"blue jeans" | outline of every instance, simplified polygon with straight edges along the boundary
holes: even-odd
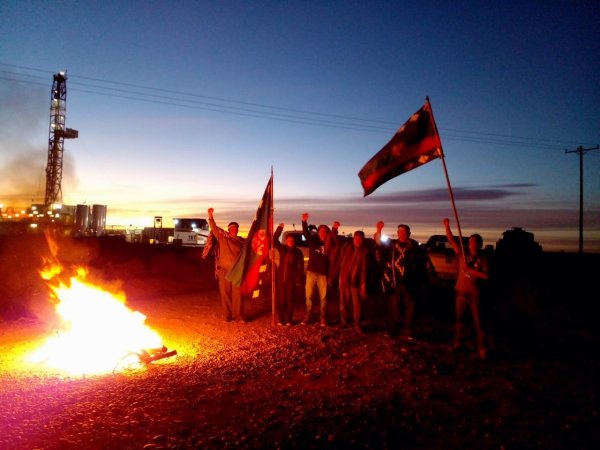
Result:
[[[309,321],[313,306],[312,299],[316,293],[318,293],[320,304],[320,317],[321,321],[326,320],[326,300],[328,281],[326,275],[319,274],[311,271],[307,271],[306,276],[305,292],[306,298],[306,316],[305,321]]]

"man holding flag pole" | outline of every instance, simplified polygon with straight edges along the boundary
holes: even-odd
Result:
[[[403,124],[388,143],[365,164],[358,174],[363,188],[365,197],[371,194],[380,186],[391,179],[438,158],[442,160],[445,177],[459,235],[459,242],[462,242],[462,233],[452,190],[446,166],[440,137],[428,97],[426,97],[426,103]],[[461,251],[459,256],[462,260],[461,266],[466,266],[465,252]]]
[[[273,174],[271,169],[271,175],[260,203],[246,240],[237,258],[233,264],[226,277],[232,284],[240,289],[243,297],[250,298],[258,298],[264,275],[266,271],[273,240]],[[274,304],[273,282],[271,287]]]

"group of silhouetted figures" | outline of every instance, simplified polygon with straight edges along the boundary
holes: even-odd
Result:
[[[363,231],[355,231],[351,237],[339,236],[340,223],[336,221],[331,226],[319,225],[314,232],[308,227],[309,213],[303,213],[301,217],[303,235],[307,242],[309,251],[308,262],[305,268],[303,253],[290,233],[283,242],[279,242],[285,225],[280,223],[272,236],[279,258],[275,265],[276,309],[277,325],[293,325],[294,306],[302,301],[300,297],[303,293],[306,307],[301,326],[316,322],[325,327],[334,322],[327,315],[328,300],[334,292],[339,298],[339,317],[336,321],[342,329],[351,326],[359,333],[363,333],[363,304],[372,291],[385,298],[388,308],[389,333],[412,341],[415,306],[429,280],[435,276],[435,270],[425,248],[411,237],[410,227],[404,223],[397,226],[397,239],[386,239],[382,232],[384,225],[381,221],[377,223],[377,230],[372,239],[367,239]],[[448,241],[458,257],[460,266],[455,286],[455,333],[450,348],[455,351],[463,347],[468,309],[475,330],[477,355],[486,359],[487,353],[485,334],[481,325],[480,300],[483,285],[489,278],[489,261],[483,249],[483,238],[475,233],[468,238],[468,248],[464,249],[453,236],[448,218],[443,221]],[[230,221],[227,231],[216,225],[213,215],[214,210],[210,208],[208,212],[211,235],[203,256],[214,250],[216,273],[225,321],[238,320],[245,322],[244,304],[240,288],[226,278],[244,244],[244,240],[238,237],[239,224]]]

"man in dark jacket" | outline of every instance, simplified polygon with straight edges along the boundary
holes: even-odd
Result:
[[[367,265],[368,249],[364,244],[364,232],[359,230],[354,233],[352,240],[345,243],[341,253],[341,264],[339,280],[340,306],[340,318],[342,327],[346,327],[350,319],[350,309],[352,309],[352,314],[355,330],[359,333],[363,332],[361,325],[361,305],[367,295]]]
[[[278,325],[291,325],[293,318],[293,311],[297,296],[298,288],[304,281],[304,257],[302,251],[296,246],[293,234],[286,237],[285,244],[282,244],[279,240],[285,224],[280,223],[275,232],[273,237],[274,245],[279,254],[279,264],[276,271],[277,299],[278,313],[279,320]]]
[[[320,302],[320,322],[321,326],[327,326],[326,309],[327,305],[326,301],[328,288],[331,262],[330,255],[334,254],[334,249],[338,242],[338,229],[341,224],[337,221],[333,223],[332,229],[325,225],[320,225],[317,230],[317,234],[312,234],[308,227],[309,213],[303,213],[301,217],[302,222],[303,234],[309,245],[309,259],[307,267],[305,288],[306,302],[306,316],[301,324],[309,324],[313,306],[312,299],[315,294],[318,294]]]
[[[428,277],[432,272],[433,268],[425,250],[419,243],[410,237],[411,232],[409,226],[405,224],[399,224],[397,231],[397,240],[393,241],[385,259],[383,280],[385,287],[384,291],[389,294],[389,303],[391,327],[390,333],[395,334],[399,331],[401,322],[403,322],[402,335],[408,339],[412,339],[412,329],[416,300],[422,293]]]

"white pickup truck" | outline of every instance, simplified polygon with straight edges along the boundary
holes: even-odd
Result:
[[[184,246],[190,246],[199,247],[206,245],[209,233],[209,227],[207,219],[195,218],[174,218],[174,226],[173,243],[179,243]]]

